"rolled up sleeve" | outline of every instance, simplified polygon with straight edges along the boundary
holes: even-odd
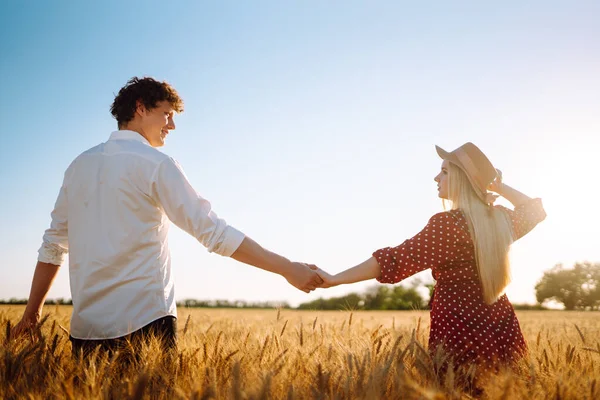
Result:
[[[68,252],[68,213],[67,190],[64,181],[51,214],[51,223],[50,228],[46,230],[43,236],[43,242],[38,252],[38,261],[61,266]]]
[[[227,257],[231,256],[240,245],[245,237],[243,233],[230,226],[212,210],[210,202],[199,195],[189,182],[182,169],[174,159],[168,157],[158,165],[151,181],[150,193],[163,208],[168,218],[179,227],[197,239],[209,251]]]

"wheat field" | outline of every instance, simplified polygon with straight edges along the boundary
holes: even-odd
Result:
[[[5,327],[0,365],[0,398],[59,399],[126,398],[193,399],[418,399],[471,398],[449,375],[440,382],[426,350],[430,317],[426,311],[372,312],[330,312],[277,310],[179,309],[179,334],[177,359],[166,360],[155,341],[137,350],[140,359],[123,371],[106,357],[101,357],[91,365],[80,364],[72,358],[68,334],[70,306],[46,306],[44,312],[47,317],[42,327],[40,339],[8,339],[8,328],[19,321],[23,306],[1,306],[0,319]],[[600,312],[523,311],[517,313],[530,351],[528,359],[523,361],[519,372],[504,371],[485,382],[482,398],[497,399],[600,399]]]

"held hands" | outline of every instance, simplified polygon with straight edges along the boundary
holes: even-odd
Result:
[[[323,282],[317,287],[322,288],[328,288],[336,286],[340,284],[342,282],[338,282],[335,275],[332,275],[326,272],[314,265],[311,265],[310,268],[316,272]]]
[[[288,273],[284,275],[288,282],[298,289],[308,293],[317,288],[328,288],[342,284],[336,278],[335,276],[328,273],[313,264],[309,264],[294,262],[290,268]]]
[[[349,284],[377,278],[381,276],[381,269],[375,257],[370,257],[370,258],[355,266],[347,269],[334,275],[332,275],[315,266],[311,266],[311,269],[316,272],[322,281],[322,283],[318,286],[321,288],[328,288],[343,284]]]
[[[308,293],[321,285],[323,281],[320,277],[314,270],[319,268],[314,265],[296,262],[290,262],[287,272],[283,275],[289,283],[298,289]]]

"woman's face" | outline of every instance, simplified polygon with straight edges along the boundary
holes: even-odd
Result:
[[[440,172],[434,179],[438,186],[438,197],[444,199],[448,199],[448,171],[449,163],[446,159],[442,163]]]

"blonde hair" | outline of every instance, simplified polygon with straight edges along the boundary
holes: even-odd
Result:
[[[512,225],[508,215],[502,210],[486,204],[478,197],[464,172],[453,164],[449,162],[448,175],[448,197],[451,203],[451,210],[461,210],[464,214],[468,223],[471,238],[474,244],[476,263],[483,290],[484,301],[488,304],[492,304],[503,294],[506,287],[510,282],[510,269],[509,250],[513,240]]]

